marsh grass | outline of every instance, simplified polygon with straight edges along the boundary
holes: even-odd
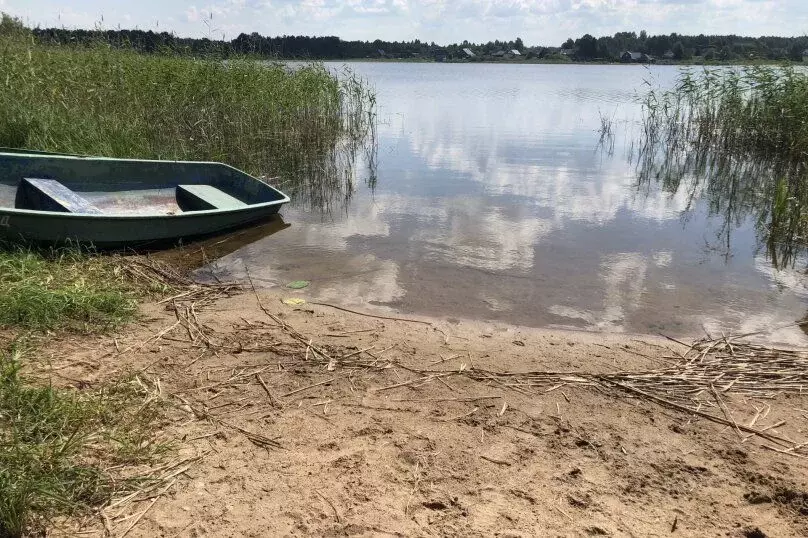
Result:
[[[0,352],[0,537],[16,537],[42,531],[54,518],[84,514],[106,502],[115,495],[140,487],[146,481],[130,471],[138,465],[151,463],[163,456],[170,447],[153,441],[161,415],[159,400],[152,397],[135,380],[94,390],[58,389],[48,385],[33,385],[26,382],[21,374],[25,354],[18,344]],[[129,477],[120,472],[125,469],[130,469]]]
[[[111,328],[131,319],[136,311],[136,290],[123,279],[118,269],[108,260],[74,247],[55,249],[39,249],[6,245],[6,249],[0,249],[0,327],[12,327],[35,330],[60,329],[89,332]]]
[[[755,219],[760,240],[775,266],[793,264],[808,243],[808,75],[805,71],[786,67],[750,66],[736,69],[709,69],[699,72],[683,71],[673,91],[650,90],[645,99],[643,128],[637,160],[640,183],[660,182],[665,190],[672,193],[685,189],[692,204],[697,199],[706,200],[710,213],[722,216],[724,223],[721,231],[729,248],[731,230],[749,218]]]
[[[808,72],[788,67],[749,66],[739,69],[706,69],[701,72],[683,71],[674,91],[662,92],[651,91],[646,98],[646,133],[650,143],[662,141],[719,152],[728,155],[766,160],[804,162],[808,151],[808,124],[805,119],[808,115]]]

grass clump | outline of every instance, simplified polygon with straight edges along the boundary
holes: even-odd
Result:
[[[86,254],[76,249],[68,249],[45,251],[21,248],[0,250],[0,327],[16,327],[35,330],[54,329],[65,329],[89,332],[115,326],[132,318],[136,311],[135,297],[127,284],[119,277],[118,272],[112,264],[103,259]]]
[[[167,447],[153,442],[155,424],[160,416],[159,406],[134,381],[87,392],[27,384],[21,375],[23,354],[19,347],[0,352],[0,537],[14,537],[33,534],[40,531],[55,518],[82,514],[105,503],[115,495],[142,485],[143,481],[133,476],[123,476],[115,471],[150,462],[160,457]]]

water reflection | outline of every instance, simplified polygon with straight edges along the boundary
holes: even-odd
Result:
[[[706,150],[687,152],[681,149],[664,151],[648,149],[640,158],[638,172],[638,187],[645,191],[653,183],[658,183],[662,190],[673,195],[685,195],[687,200],[685,211],[698,210],[699,201],[705,203],[710,215],[722,220],[715,237],[714,248],[727,258],[732,255],[732,233],[749,221],[755,222],[758,243],[775,270],[793,268],[798,264],[805,266],[806,240],[804,236],[804,208],[808,199],[805,177],[798,168],[781,163],[743,161]]]
[[[273,235],[291,226],[283,220],[282,216],[276,214],[248,227],[235,230],[224,235],[217,235],[182,244],[176,248],[169,250],[160,250],[152,255],[177,266],[194,269],[210,264],[212,260],[224,257],[246,246]]]
[[[602,262],[601,277],[605,285],[601,310],[588,310],[578,311],[572,308],[556,305],[550,307],[551,312],[563,317],[581,319],[590,327],[602,330],[622,332],[624,322],[628,314],[633,311],[641,304],[649,261],[641,253],[624,253],[604,257]]]
[[[684,193],[687,198],[686,212],[698,211],[703,203],[710,215],[720,220],[721,225],[716,235],[715,248],[727,258],[733,255],[732,236],[734,231],[750,221],[755,223],[758,241],[775,270],[794,267],[798,261],[803,267],[806,261],[805,208],[808,204],[808,179],[803,154],[794,161],[777,153],[755,151],[754,147],[735,144],[735,133],[744,131],[734,126],[721,127],[712,115],[719,106],[710,99],[722,99],[720,89],[713,88],[713,94],[689,94],[690,89],[669,92],[663,91],[650,93],[644,107],[642,127],[639,131],[636,156],[638,187],[645,192],[658,188],[670,194]],[[695,88],[697,78],[687,75],[676,87]],[[706,70],[703,80],[719,81],[723,76]],[[778,140],[774,134],[757,133],[755,140]],[[732,70],[726,86],[733,87],[739,75]]]
[[[496,319],[532,326],[559,326],[634,332],[701,333],[705,324],[729,331],[742,328],[754,311],[760,324],[793,321],[805,313],[805,293],[800,272],[766,265],[757,240],[755,215],[741,209],[746,202],[713,201],[715,194],[690,171],[677,181],[637,180],[637,161],[627,162],[642,114],[634,91],[642,88],[646,70],[630,66],[539,66],[367,64],[353,66],[378,89],[378,152],[352,162],[358,178],[347,208],[325,215],[304,201],[293,204],[283,215],[293,225],[282,233],[251,244],[214,263],[214,270],[235,276],[247,270],[265,286],[281,286],[292,280],[307,279],[313,284],[301,294],[314,299],[368,307],[374,305],[440,316]],[[605,113],[616,122],[612,151],[599,151],[601,119]],[[722,241],[726,215],[733,225],[729,250]],[[659,67],[655,73],[663,82],[675,79],[676,70]],[[782,338],[803,338],[797,329]],[[728,183],[719,188],[742,191]]]

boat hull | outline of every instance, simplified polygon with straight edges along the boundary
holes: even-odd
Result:
[[[0,208],[0,238],[7,241],[20,242],[65,242],[88,243],[101,247],[139,244],[158,243],[214,234],[243,227],[278,213],[281,206],[277,205],[250,207],[241,210],[199,214],[188,213],[180,215],[154,216],[89,216],[66,214],[24,212]]]
[[[276,214],[289,199],[285,194],[244,172],[220,163],[121,159],[0,151],[0,239],[15,241],[92,243],[97,246],[121,246],[168,242],[186,238],[210,235],[246,226]],[[195,195],[203,197],[193,204]]]

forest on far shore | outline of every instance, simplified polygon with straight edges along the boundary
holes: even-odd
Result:
[[[576,39],[571,38],[558,46],[527,45],[518,37],[513,40],[497,40],[479,44],[467,42],[445,45],[420,41],[347,41],[334,36],[313,37],[303,36],[288,36],[268,37],[256,33],[242,34],[231,40],[217,39],[213,36],[202,38],[179,37],[171,33],[140,30],[95,30],[52,28],[36,28],[31,31],[40,42],[55,44],[88,44],[99,41],[115,46],[128,47],[147,53],[165,52],[220,56],[249,55],[271,58],[328,60],[378,58],[447,61],[457,60],[478,61],[497,59],[525,60],[536,59],[563,61],[620,61],[625,52],[640,53],[647,59],[682,62],[695,61],[734,62],[755,60],[768,61],[801,61],[808,52],[808,37],[748,37],[733,35],[649,35],[645,32],[620,32],[610,36],[595,37],[588,34]]]

